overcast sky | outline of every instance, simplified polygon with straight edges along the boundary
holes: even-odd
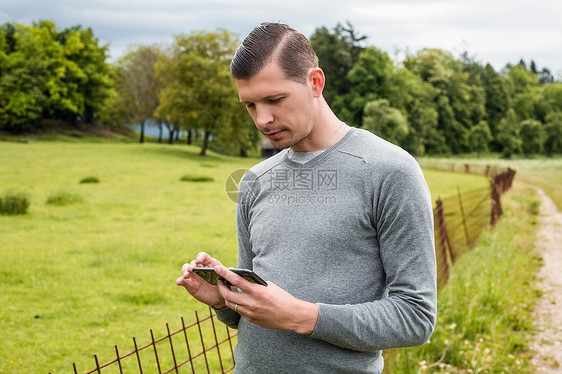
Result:
[[[120,57],[128,47],[143,44],[161,43],[169,46],[174,35],[202,30],[213,31],[221,27],[243,38],[255,25],[265,21],[283,21],[309,37],[317,27],[325,26],[331,30],[338,23],[349,21],[360,34],[368,36],[367,44],[381,49],[399,61],[406,50],[413,53],[423,48],[439,48],[452,52],[457,58],[464,50],[483,64],[490,63],[498,71],[508,63],[516,63],[522,58],[528,63],[533,59],[539,69],[547,66],[558,79],[562,79],[562,0],[437,0],[433,1],[415,0],[323,0],[282,0],[278,1],[236,0],[21,0],[0,0],[0,23],[13,22],[28,24],[41,19],[52,19],[60,29],[80,24],[85,28],[90,27],[102,44],[110,44],[111,61]]]

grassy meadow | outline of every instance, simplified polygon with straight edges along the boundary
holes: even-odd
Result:
[[[132,337],[148,343],[150,328],[154,328],[156,337],[164,336],[166,321],[176,329],[180,327],[180,316],[185,316],[188,323],[194,321],[193,310],[207,311],[205,307],[194,302],[174,283],[182,265],[200,251],[208,251],[228,265],[236,265],[235,205],[225,193],[224,182],[232,171],[250,166],[258,160],[233,159],[219,156],[198,157],[196,148],[150,144],[82,143],[37,142],[28,144],[0,143],[0,195],[9,190],[22,191],[29,196],[31,203],[28,214],[19,216],[0,216],[0,282],[2,286],[0,318],[0,327],[5,337],[0,344],[0,373],[70,372],[74,361],[82,371],[93,366],[92,354],[98,354],[103,362],[113,358],[113,345],[118,344],[123,352],[132,349]],[[78,201],[66,205],[46,204],[49,197],[61,195],[79,197]],[[180,182],[184,175],[211,176],[214,182]],[[99,183],[78,183],[85,177],[99,178]]]
[[[225,193],[225,181],[231,172],[254,165],[260,160],[227,157],[211,153],[205,157],[198,156],[198,148],[184,145],[146,144],[107,142],[95,143],[84,141],[68,142],[36,140],[26,144],[0,142],[0,197],[7,191],[19,191],[28,195],[31,202],[28,215],[0,216],[0,278],[1,292],[0,327],[5,337],[0,341],[0,373],[71,373],[75,361],[80,372],[94,367],[93,354],[97,354],[101,363],[114,359],[114,345],[118,345],[121,353],[132,350],[132,336],[143,345],[150,340],[149,330],[153,329],[156,338],[165,335],[167,321],[173,331],[179,328],[182,315],[188,324],[194,320],[193,311],[207,312],[207,308],[196,302],[174,283],[182,265],[200,251],[207,251],[228,266],[236,264],[235,205]],[[434,199],[455,194],[458,186],[462,192],[487,186],[487,180],[481,176],[424,169]],[[200,182],[181,181],[183,176],[205,178]],[[97,179],[99,183],[79,183],[85,178]],[[516,194],[527,200],[530,192],[526,190]],[[523,234],[525,243],[533,234]],[[504,228],[508,233],[520,227]],[[516,217],[518,210],[510,208]]]

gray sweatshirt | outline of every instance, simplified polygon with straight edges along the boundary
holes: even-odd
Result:
[[[238,343],[235,349],[236,373],[380,373],[383,368],[382,349],[425,344],[432,333],[436,319],[436,269],[431,198],[421,170],[415,160],[406,152],[367,131],[352,128],[338,143],[304,165],[288,159],[286,150],[256,165],[245,176],[240,186],[237,210],[238,244],[238,267],[252,269],[264,279],[273,282],[297,298],[318,304],[319,318],[312,335],[300,335],[292,332],[267,329],[249,322],[231,309],[217,310],[217,317],[230,327],[238,328]]]

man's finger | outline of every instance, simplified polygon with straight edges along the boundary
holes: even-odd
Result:
[[[212,258],[210,255],[205,252],[199,252],[195,257],[195,261],[198,263],[205,263]]]
[[[184,277],[182,276],[178,278],[177,277],[176,284],[176,285],[180,286],[184,284],[183,283]]]
[[[226,280],[225,284],[231,283],[230,285],[234,286],[241,289],[241,290],[245,291],[248,287],[249,282],[242,277],[226,268],[223,266],[218,265],[213,268],[217,274]]]

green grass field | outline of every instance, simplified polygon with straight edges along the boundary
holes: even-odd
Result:
[[[132,336],[145,343],[150,339],[149,329],[153,329],[156,337],[165,336],[165,323],[169,322],[173,329],[179,328],[181,315],[189,322],[193,320],[193,310],[206,311],[206,307],[192,300],[175,282],[182,265],[200,251],[207,251],[228,266],[236,264],[235,205],[226,194],[224,183],[231,172],[254,165],[260,160],[226,157],[214,154],[204,157],[197,156],[198,148],[181,145],[40,141],[33,141],[27,144],[0,142],[0,195],[8,191],[22,191],[30,197],[29,213],[21,216],[0,216],[0,276],[1,292],[0,329],[5,334],[0,343],[0,373],[70,373],[74,361],[82,371],[93,368],[93,354],[98,354],[101,363],[113,359],[115,343],[122,352],[132,350]],[[458,185],[462,192],[486,186],[488,181],[480,176],[424,170],[434,199],[455,194]],[[46,204],[50,197],[73,196],[77,200],[66,205]],[[179,180],[185,175],[212,178],[211,182],[188,182]],[[86,177],[96,177],[100,183],[78,183]]]
[[[225,193],[224,182],[232,170],[249,167],[257,161],[211,156],[200,158],[195,147],[147,144],[38,143],[22,144],[0,143],[0,193],[10,190],[23,191],[30,195],[31,204],[28,215],[0,217],[0,249],[3,260],[0,265],[1,298],[0,325],[5,337],[0,344],[0,373],[68,372],[75,360],[83,370],[93,365],[92,354],[100,354],[103,362],[113,358],[113,345],[118,344],[124,351],[131,349],[133,336],[148,342],[150,328],[154,328],[158,337],[163,336],[166,321],[179,328],[180,315],[192,322],[194,309],[207,310],[189,299],[184,290],[175,286],[175,279],[180,273],[181,265],[202,250],[208,251],[228,265],[236,265],[235,205]],[[80,196],[83,201],[63,206],[46,204],[48,197],[61,192]],[[183,182],[179,179],[186,174],[214,177],[214,182]],[[79,184],[80,179],[93,175],[101,181],[96,184]]]

